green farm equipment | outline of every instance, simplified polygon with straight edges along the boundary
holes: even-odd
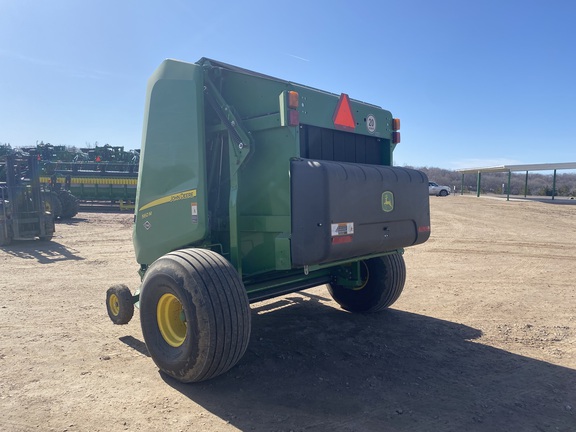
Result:
[[[54,219],[69,219],[77,215],[79,211],[79,200],[70,190],[70,185],[56,182],[56,176],[52,176],[52,181],[47,183],[43,181],[44,176],[40,176],[40,182],[44,190],[43,193],[47,208],[51,211],[54,216]]]
[[[36,155],[39,164],[40,182],[43,189],[50,192],[44,196],[56,219],[68,219],[73,217],[78,213],[80,201],[85,204],[94,204],[98,206],[105,204],[119,205],[121,210],[134,208],[138,173],[139,150],[133,150],[125,151],[123,146],[114,146],[108,145],[83,148],[70,147],[40,143],[35,146],[12,149],[10,145],[0,145],[0,157],[5,154],[24,155]]]
[[[47,241],[51,240],[55,231],[54,216],[47,208],[48,204],[45,202],[39,179],[39,170],[37,156],[33,155],[21,157],[12,154],[4,156],[0,162],[0,246],[7,246],[14,240],[32,240],[37,238]]]
[[[65,190],[82,202],[111,202],[135,202],[138,172],[138,165],[130,163],[88,162],[43,162],[42,166],[43,174],[40,179],[43,184],[48,186],[52,190]]]
[[[41,165],[42,175],[40,181],[44,184],[49,186],[51,190],[65,190],[84,203],[109,203],[114,204],[119,203],[122,210],[124,203],[130,204],[132,209],[135,201],[138,172],[139,150],[124,151],[124,147],[106,145],[93,148],[81,148],[72,161],[43,159]]]
[[[402,248],[425,242],[431,235],[427,176],[420,171],[392,166],[394,149],[400,140],[400,122],[383,108],[356,100],[204,58],[193,64],[167,59],[149,80],[137,188],[133,241],[142,282],[134,294],[123,284],[109,288],[106,301],[109,317],[117,324],[125,324],[132,318],[135,303],[139,308],[142,331],[149,353],[161,371],[183,382],[204,381],[227,371],[239,361],[247,347],[251,330],[250,303],[325,284],[336,303],[349,312],[370,312],[384,310],[396,301],[404,288],[406,272]]]

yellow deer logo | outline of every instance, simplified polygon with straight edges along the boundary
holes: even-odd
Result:
[[[394,196],[392,192],[390,191],[386,191],[382,193],[382,210],[385,212],[389,212],[393,211],[394,207]]]

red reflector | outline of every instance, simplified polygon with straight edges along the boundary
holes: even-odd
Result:
[[[337,105],[333,118],[333,122],[336,128],[353,131],[356,124],[352,112],[349,98],[347,94],[342,93]]]
[[[392,135],[392,140],[393,144],[397,144],[400,143],[400,132],[393,132]]]
[[[420,226],[419,225],[418,230],[419,233],[424,232],[429,232],[431,231],[431,227],[429,226]]]
[[[296,110],[290,109],[289,112],[289,126],[298,126],[299,124],[299,112]]]
[[[338,236],[332,237],[332,244],[336,244],[351,243],[353,239],[354,238],[350,235],[346,235],[344,236]]]

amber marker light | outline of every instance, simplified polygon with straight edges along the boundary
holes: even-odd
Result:
[[[298,108],[299,104],[299,96],[298,92],[292,91],[288,91],[288,106],[290,109],[294,109]]]

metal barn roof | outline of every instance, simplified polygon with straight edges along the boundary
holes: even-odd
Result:
[[[473,174],[487,172],[503,172],[526,171],[560,170],[563,169],[576,169],[576,162],[566,162],[564,163],[552,163],[534,164],[512,165],[508,165],[489,167],[458,169],[457,172],[464,174]]]
[[[556,195],[556,182],[557,170],[570,169],[576,169],[576,162],[567,162],[563,163],[523,164],[515,165],[508,165],[489,167],[459,169],[455,171],[462,173],[462,183],[461,194],[463,193],[464,185],[464,174],[475,174],[478,176],[477,181],[477,188],[476,193],[478,197],[480,196],[481,184],[481,173],[500,172],[508,172],[507,198],[508,201],[510,198],[510,191],[511,173],[517,171],[526,171],[524,193],[525,198],[528,188],[528,171],[539,171],[554,170],[552,192],[551,200],[554,200]]]

